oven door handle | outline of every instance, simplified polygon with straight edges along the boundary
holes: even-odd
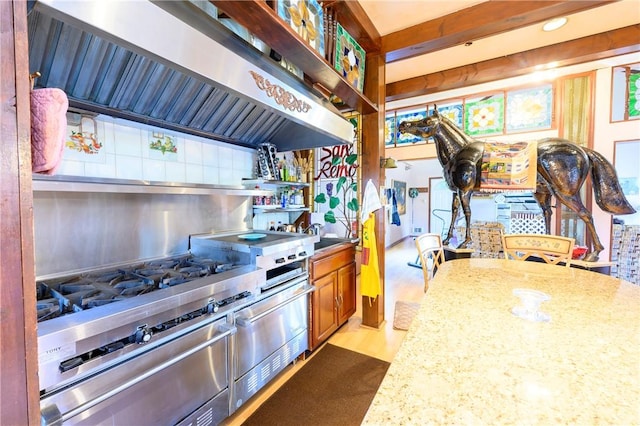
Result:
[[[112,389],[106,393],[77,407],[61,416],[61,421],[64,422],[85,411],[103,402],[109,398],[135,385],[157,373],[179,362],[193,354],[209,346],[226,337],[236,333],[237,328],[228,324],[221,324],[218,328],[219,334],[208,340],[200,344],[165,362],[154,367],[133,379],[126,382]]]
[[[299,298],[304,296],[316,290],[314,286],[309,285],[304,288],[302,292],[298,294],[293,298],[291,298],[268,309],[252,317],[236,317],[236,325],[243,327],[248,327],[254,322],[270,314],[284,306]]]

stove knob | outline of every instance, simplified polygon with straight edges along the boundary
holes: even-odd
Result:
[[[307,255],[306,251],[303,251],[299,253],[300,258],[301,257],[303,257],[307,256]]]
[[[293,255],[289,255],[288,258],[290,260],[296,259],[297,255],[295,254],[291,254]]]
[[[218,312],[219,308],[219,306],[217,302],[214,299],[210,301],[207,306],[207,310],[209,314]]]
[[[152,332],[145,327],[140,327],[136,332],[134,338],[135,336],[135,342],[140,344],[148,342],[151,338],[152,336]]]
[[[275,258],[275,263],[278,264],[285,263],[285,259],[283,258],[277,258],[276,260]]]

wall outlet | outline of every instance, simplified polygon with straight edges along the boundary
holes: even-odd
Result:
[[[414,227],[413,229],[413,233],[423,233],[423,228],[421,227]]]

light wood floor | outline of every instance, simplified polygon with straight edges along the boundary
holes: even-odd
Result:
[[[393,320],[395,301],[400,300],[418,302],[424,297],[424,288],[422,272],[419,268],[409,266],[407,262],[415,262],[417,255],[414,239],[409,237],[385,251],[385,321],[379,329],[362,326],[362,298],[357,293],[357,312],[327,341],[332,344],[387,361],[391,362],[407,331],[393,329]],[[309,360],[308,356],[307,360],[299,361],[294,365],[289,366],[277,377],[222,424],[230,426],[239,425],[255,411],[259,406]]]

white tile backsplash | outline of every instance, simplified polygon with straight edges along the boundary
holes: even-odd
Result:
[[[203,167],[200,165],[190,164],[186,164],[186,182],[191,183],[203,183]]]
[[[127,127],[120,124],[114,124],[114,139],[115,151],[118,156],[129,156],[142,157],[142,133],[140,129],[132,127]]]
[[[178,153],[163,154],[159,151],[151,153],[149,148],[150,138],[153,132],[167,132],[166,130],[105,116],[97,116],[99,139],[103,146],[100,152],[91,156],[83,154],[69,155],[63,160],[57,174],[92,177],[160,181],[183,183],[196,183],[230,185],[240,185],[242,179],[252,177],[256,155],[253,150],[195,136],[174,132],[168,132],[174,139]]]
[[[219,170],[217,167],[203,166],[202,165],[203,173],[203,183],[210,184],[220,184],[219,179]]]
[[[113,121],[102,121],[98,120],[99,129],[102,129],[102,133],[99,136],[99,140],[103,145],[103,149],[106,154],[116,154],[115,146],[114,125]]]
[[[220,167],[224,167],[231,168],[233,167],[233,160],[234,154],[239,154],[241,151],[234,152],[234,150],[230,148],[226,147],[219,147],[218,152],[218,159]]]
[[[62,162],[56,171],[56,174],[76,176],[85,176],[85,163],[80,161],[70,160],[64,160],[64,158]]]
[[[138,157],[126,156],[116,156],[116,178],[123,179],[134,179],[138,180],[143,179],[142,166],[142,158]]]
[[[142,159],[142,171],[143,179],[153,181],[166,181],[166,175],[165,170],[166,162],[162,160],[148,159]]]
[[[208,143],[202,143],[202,164],[205,166],[212,166],[216,167],[219,166],[219,147]]]
[[[116,155],[111,153],[105,153],[105,163],[102,164],[100,163],[91,164],[89,168],[92,177],[107,178],[113,178],[116,174]]]
[[[202,159],[202,142],[196,141],[189,139],[184,139],[185,159],[186,164],[194,164],[201,165],[203,164]]]
[[[166,180],[169,182],[186,182],[186,167],[184,163],[178,162],[170,162],[166,164]]]

